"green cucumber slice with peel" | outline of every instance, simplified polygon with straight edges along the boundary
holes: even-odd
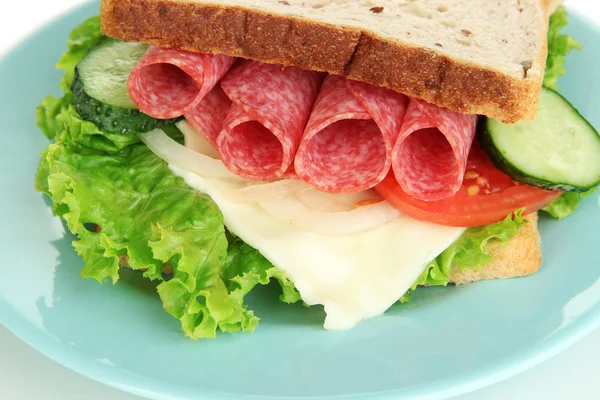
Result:
[[[558,93],[548,88],[542,88],[535,122],[520,121],[514,124],[506,124],[493,119],[486,119],[483,123],[483,129],[481,135],[481,146],[485,149],[496,166],[516,181],[550,190],[585,192],[600,184],[600,136],[596,130],[576,109],[571,103]]]
[[[95,124],[101,129],[109,132],[132,133],[143,133],[175,123],[182,118],[165,120],[157,119],[149,116],[140,111],[129,97],[127,86],[130,73],[147,50],[147,45],[139,43],[130,43],[107,37],[90,50],[76,66],[74,77],[71,87],[74,98],[75,109],[82,118]]]

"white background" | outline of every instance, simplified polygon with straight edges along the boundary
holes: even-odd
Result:
[[[9,400],[30,400],[38,399],[51,400],[105,400],[140,400],[139,397],[120,392],[88,379],[77,374],[41,355],[0,326],[0,399]],[[479,391],[457,398],[456,400],[488,399],[493,400],[516,399],[558,399],[575,398],[579,400],[600,399],[600,330],[595,332],[560,355],[518,376]],[[23,0],[8,2],[0,16],[0,55],[45,21],[55,17],[74,5],[82,3],[82,0]],[[592,0],[566,0],[565,3],[593,18],[600,24],[600,2]]]

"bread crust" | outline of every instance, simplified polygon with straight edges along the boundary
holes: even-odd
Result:
[[[330,73],[388,88],[460,113],[484,115],[507,123],[534,119],[542,83],[543,73],[530,74],[522,79],[511,77],[494,70],[456,60],[433,50],[390,41],[359,29],[328,24],[292,16],[276,15],[238,6],[210,5],[182,0],[101,0],[102,30],[104,34],[127,41],[144,42],[155,46],[239,57]],[[534,61],[543,72],[547,53],[546,44]],[[539,0],[545,14],[549,14],[557,0]]]

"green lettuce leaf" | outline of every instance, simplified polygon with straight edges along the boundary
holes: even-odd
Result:
[[[558,81],[560,77],[566,73],[565,66],[566,61],[565,57],[573,50],[581,50],[579,43],[573,37],[560,33],[568,24],[568,14],[565,6],[560,6],[550,18],[548,37],[548,55],[543,85],[554,90],[558,90]]]
[[[481,270],[491,261],[492,257],[486,250],[487,243],[498,240],[504,243],[513,238],[524,222],[521,210],[513,216],[509,216],[500,222],[486,226],[469,228],[461,237],[428,265],[423,273],[408,292],[400,300],[401,304],[409,301],[412,292],[421,286],[445,286],[449,284],[451,271],[455,268],[475,270]]]
[[[37,108],[36,113],[36,120],[39,127],[48,138],[82,152],[88,151],[89,149],[107,152],[117,152],[132,144],[140,143],[140,140],[136,134],[125,134],[101,131],[92,123],[84,120],[78,115],[73,106],[73,96],[70,88],[74,75],[75,66],[85,55],[89,50],[105,37],[100,30],[100,19],[98,15],[85,21],[72,31],[67,44],[68,49],[62,56],[56,67],[66,73],[61,80],[60,87],[64,93],[63,97],[57,98],[51,95],[45,98]]]
[[[80,275],[84,278],[92,278],[100,282],[107,280],[117,283],[119,276],[119,269],[125,259],[130,268],[141,271],[149,279],[162,281],[157,289],[166,311],[181,320],[183,332],[192,339],[214,337],[218,329],[227,332],[253,330],[259,320],[244,304],[244,296],[258,284],[266,284],[272,279],[279,281],[283,290],[281,300],[288,302],[299,301],[299,296],[292,283],[257,251],[238,240],[229,243],[220,211],[209,197],[190,188],[169,170],[167,164],[157,157],[144,145],[132,145],[117,153],[108,155],[92,149],[83,154],[61,144],[51,144],[44,154],[36,181],[36,188],[52,198],[55,212],[65,220],[69,230],[79,238],[72,244],[85,263]],[[174,273],[167,281],[163,273],[167,264]]]
[[[106,132],[101,130],[93,123],[82,119],[75,110],[73,105],[69,104],[61,110],[59,114],[55,117],[56,123],[62,126],[55,134],[54,140],[65,145],[81,152],[85,152],[91,149],[110,153],[119,151],[133,144],[140,143],[138,135],[134,133]]]
[[[286,303],[294,303],[301,300],[299,293],[293,284],[289,281],[284,273],[276,268],[267,260],[262,256],[260,252],[247,244],[238,238],[234,238],[231,242],[226,262],[221,272],[221,276],[227,284],[229,291],[237,296],[244,297],[247,293],[247,288],[252,287],[258,283],[265,285],[272,279],[277,280],[282,289],[280,300]]]
[[[542,210],[546,212],[555,218],[559,220],[566,218],[574,213],[578,207],[580,203],[580,201],[586,198],[598,190],[599,189],[595,188],[587,192],[582,193],[572,192],[566,192],[560,197],[549,205],[542,209]]]
[[[36,122],[38,126],[47,138],[51,140],[56,138],[60,131],[64,129],[64,125],[56,117],[69,107],[70,101],[66,95],[61,98],[56,98],[49,94],[36,109]]]
[[[70,88],[74,77],[74,70],[76,65],[86,54],[90,49],[100,42],[105,37],[101,32],[100,16],[95,16],[88,19],[78,26],[71,32],[67,43],[68,49],[62,56],[56,67],[64,71],[65,75],[62,80],[60,86],[65,93],[70,94],[71,92]]]

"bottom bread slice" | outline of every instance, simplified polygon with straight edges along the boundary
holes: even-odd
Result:
[[[504,243],[498,240],[492,240],[487,244],[486,251],[494,257],[485,267],[480,270],[473,270],[461,269],[456,265],[450,275],[450,282],[459,285],[482,280],[504,279],[521,277],[533,274],[540,268],[542,262],[541,241],[541,237],[538,230],[538,217],[537,212],[523,217],[526,222],[520,227],[516,235]]]

